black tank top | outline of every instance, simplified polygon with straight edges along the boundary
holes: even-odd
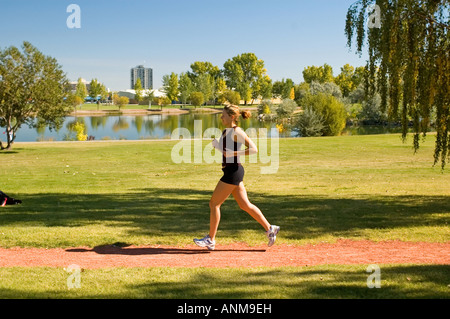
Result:
[[[223,153],[225,154],[227,148],[228,149],[233,151],[237,151],[240,150],[242,143],[241,143],[234,141],[233,137],[233,133],[237,126],[233,126],[233,130],[229,129],[225,129],[222,134],[221,139]],[[239,156],[232,157],[228,157],[228,159],[224,154],[222,157],[222,166],[235,166],[240,165],[240,163]],[[228,144],[233,144],[232,146],[227,144],[228,141]]]

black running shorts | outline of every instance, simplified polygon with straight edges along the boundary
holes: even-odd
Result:
[[[237,186],[243,181],[244,175],[244,169],[242,165],[227,165],[221,169],[224,173],[223,177],[219,180],[221,181],[228,184],[237,185]]]

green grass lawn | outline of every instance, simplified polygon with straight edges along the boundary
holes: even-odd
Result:
[[[0,208],[0,247],[92,247],[119,242],[135,245],[169,244],[181,246],[192,243],[192,238],[204,235],[209,229],[209,199],[222,172],[219,164],[174,164],[171,159],[171,150],[177,141],[137,141],[98,142],[16,143],[13,150],[0,152],[0,165],[1,190],[13,197],[23,200],[23,205]],[[341,238],[381,240],[448,242],[450,238],[449,168],[445,171],[433,166],[434,136],[429,136],[415,155],[410,140],[403,144],[399,135],[378,135],[374,136],[348,136],[324,138],[280,139],[280,167],[276,174],[260,175],[260,167],[270,165],[261,163],[244,164],[246,171],[245,181],[250,200],[262,210],[270,222],[283,227],[277,242],[297,245],[322,242],[333,242]],[[311,297],[327,298],[332,297],[448,297],[448,286],[449,267],[396,265],[387,267],[410,277],[423,271],[440,280],[428,280],[426,276],[412,283],[393,278],[391,289],[369,290],[362,281],[363,289],[349,287],[360,282],[361,269],[348,266],[310,267],[306,269],[213,270],[183,269],[187,283],[184,288],[163,284],[177,279],[176,270],[138,269],[88,270],[83,276],[86,283],[90,275],[99,280],[94,286],[75,293],[91,297],[178,297],[197,287],[193,279],[201,275],[223,283],[222,288],[210,293],[200,293],[198,297],[257,297],[249,294],[255,283],[244,280],[250,275],[256,281],[261,278],[261,288],[280,277],[285,282],[286,292],[261,291],[257,296],[278,298]],[[72,292],[53,287],[50,278],[67,275],[58,270],[43,268],[32,269],[8,268],[0,270],[0,297],[25,296],[71,297]],[[243,213],[231,197],[222,207],[222,218],[217,239],[219,243],[244,242],[254,245],[266,243],[262,228],[244,212]],[[24,282],[44,273],[50,274],[43,287],[30,289],[19,284],[11,273],[20,273]],[[334,273],[342,278],[343,285],[331,278],[326,285],[312,283],[319,273]],[[118,276],[117,282],[107,290],[102,283],[112,273]],[[242,279],[243,293],[232,284],[234,277]],[[113,293],[114,285],[120,285],[119,293]],[[134,272],[143,273],[133,280]],[[289,278],[296,278],[293,284],[289,285]],[[174,289],[157,289],[163,285]],[[205,279],[204,288],[211,282]]]
[[[238,269],[190,268],[127,268],[87,269],[80,273],[80,288],[68,289],[67,282],[69,275],[65,270],[45,267],[31,268],[12,268],[0,269],[0,298],[134,298],[157,299],[319,299],[357,299],[368,298],[373,299],[386,298],[393,299],[416,298],[450,298],[449,280],[450,274],[450,267],[435,265],[381,265],[381,287],[369,289],[367,283],[369,274],[366,270],[367,266],[346,266],[329,265],[297,268],[293,267]]]
[[[219,164],[174,164],[171,159],[171,149],[178,141],[140,141],[129,142],[16,143],[11,151],[0,153],[1,190],[24,201],[21,206],[2,207],[0,214],[0,247],[53,247],[94,246],[120,242],[137,245],[159,244],[182,245],[192,242],[192,238],[207,232],[209,223],[209,199],[222,172]],[[245,181],[250,200],[260,207],[270,222],[283,226],[279,242],[294,244],[313,243],[323,241],[332,242],[340,238],[444,242],[450,240],[449,223],[450,201],[449,172],[432,166],[433,140],[431,135],[416,156],[409,143],[403,144],[398,135],[368,136],[280,140],[280,167],[276,174],[260,175],[260,167],[270,165],[261,163],[245,164],[246,172]],[[263,243],[262,228],[244,212],[240,210],[231,196],[222,206],[222,220],[217,239],[222,243],[238,241],[258,244]]]

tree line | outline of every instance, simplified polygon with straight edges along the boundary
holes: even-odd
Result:
[[[269,76],[263,60],[258,58],[254,53],[242,53],[226,61],[222,69],[207,61],[196,61],[190,65],[190,69],[179,74],[174,72],[163,76],[162,81],[163,85],[162,89],[170,101],[177,101],[183,104],[191,103],[198,106],[205,104],[222,104],[226,102],[237,104],[241,101],[246,105],[255,101],[274,98],[298,100],[299,93],[306,85],[314,82],[321,83],[334,83],[338,85],[344,96],[347,96],[358,87],[364,73],[364,67],[354,67],[348,64],[342,67],[339,75],[334,78],[332,67],[326,64],[322,66],[309,66],[303,70],[304,82],[297,84],[290,78],[274,81]]]

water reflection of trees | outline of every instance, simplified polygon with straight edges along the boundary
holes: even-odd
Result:
[[[136,138],[136,133],[139,138],[170,138],[173,131],[177,128],[186,128],[190,133],[193,138],[194,132],[195,121],[201,121],[201,128],[202,134],[209,128],[216,128],[223,130],[224,128],[221,122],[220,114],[198,114],[164,115],[124,116],[102,116],[80,117],[67,117],[62,129],[63,139],[71,141],[74,133],[73,126],[78,122],[84,124],[89,135],[95,136],[100,139],[106,136],[114,136],[114,133],[121,132],[121,137],[130,138]],[[255,118],[244,120],[242,118],[239,124],[246,132],[250,128],[254,128],[257,133],[259,128],[265,128],[269,134],[272,127],[274,127],[274,123],[265,121],[259,121]],[[47,128],[44,126],[39,126],[35,128],[38,138],[43,139]],[[137,131],[133,132],[134,128]]]
[[[141,133],[143,126],[144,122],[144,118],[141,116],[136,116],[132,121],[132,125],[136,128],[137,132],[137,133]]]
[[[76,122],[84,124],[88,135],[95,136],[96,139],[101,139],[106,137],[110,137],[114,138],[115,133],[121,131],[121,138],[134,139],[139,138],[143,139],[154,138],[152,139],[170,138],[173,131],[177,128],[186,128],[190,133],[193,138],[194,134],[194,127],[196,119],[201,121],[201,129],[203,134],[207,128],[213,128],[224,129],[220,119],[220,113],[216,114],[200,114],[162,115],[120,116],[67,117],[61,129],[49,132],[47,126],[43,125],[39,125],[38,119],[35,119],[35,125],[29,128],[32,134],[30,139],[40,141],[60,139],[65,140],[75,140],[75,132],[73,128]],[[348,127],[343,134],[350,135],[380,134],[387,133],[398,133],[402,130],[398,127],[382,126],[360,126],[356,127]],[[276,122],[266,121],[260,121],[255,117],[245,120],[241,119],[239,125],[250,135],[251,131],[257,134],[259,133],[258,129],[265,128],[270,137],[271,129],[275,127]],[[285,125],[286,130],[279,134],[280,137],[291,137],[291,132],[288,125]],[[21,128],[18,133],[23,129],[25,131],[27,128]],[[253,133],[251,137],[256,137]]]
[[[220,119],[220,114],[185,114],[181,115],[157,115],[128,117],[120,117],[113,126],[117,129],[129,129],[129,122],[131,126],[136,129],[137,133],[142,137],[145,129],[145,134],[147,137],[162,138],[169,137],[176,128],[186,128],[190,133],[194,137],[195,121],[201,121],[201,127],[202,133],[209,128],[218,128],[222,131],[224,128]],[[269,134],[271,129],[274,125],[273,123],[265,121],[259,121],[256,119],[248,119],[246,120],[241,120],[240,125],[245,131],[253,127],[257,132],[259,128],[265,128]]]
[[[117,120],[114,123],[112,127],[113,131],[117,133],[118,131],[122,130],[126,130],[128,129],[130,125],[126,118],[119,116]]]
[[[99,129],[99,127],[103,127],[102,128],[106,127],[108,120],[108,116],[92,116],[94,117],[90,117],[90,120],[91,128],[95,131]]]

